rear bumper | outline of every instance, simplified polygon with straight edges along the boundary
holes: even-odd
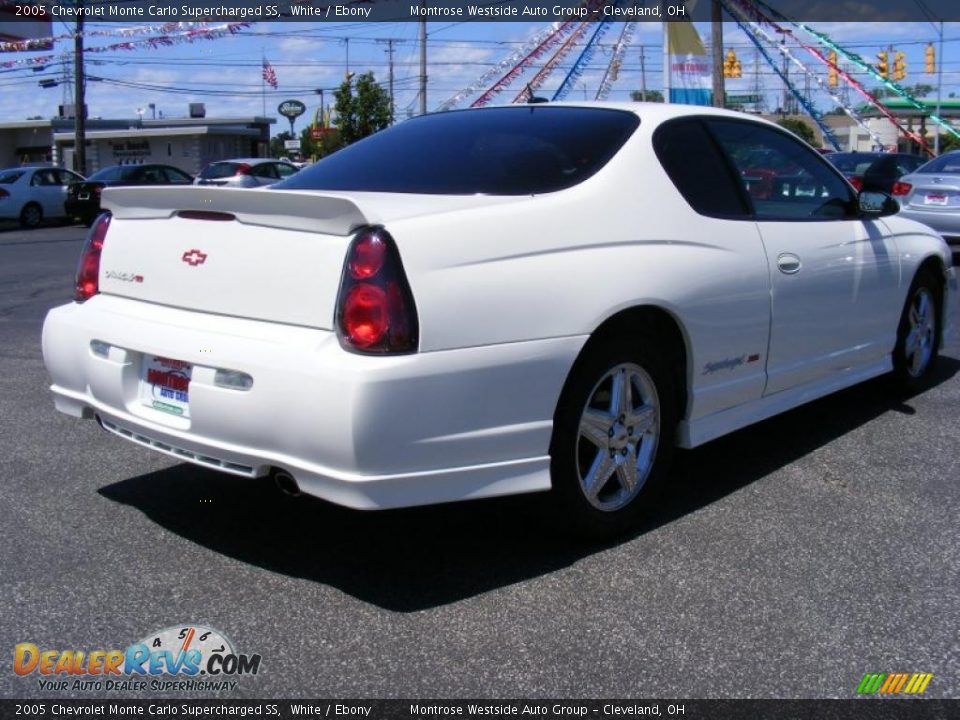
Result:
[[[65,201],[65,212],[68,217],[93,217],[101,213],[99,201],[85,200],[68,200]]]
[[[367,509],[409,506],[549,489],[549,447],[554,407],[569,369],[586,338],[565,338],[393,357],[365,357],[343,351],[332,332],[203,314],[100,295],[81,305],[71,304],[50,310],[43,327],[43,350],[57,409],[77,417],[97,417],[104,428],[126,439],[186,461],[238,475],[262,476],[275,467],[291,472],[304,492],[350,507]],[[167,415],[139,402],[140,360],[149,353],[193,363],[189,418]],[[254,379],[250,390],[224,389],[213,382],[218,369],[245,372]],[[90,350],[94,340],[109,346],[106,358]]]

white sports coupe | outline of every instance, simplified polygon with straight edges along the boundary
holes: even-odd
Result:
[[[675,447],[690,448],[840,389],[890,371],[912,386],[929,378],[956,307],[957,277],[944,239],[922,224],[896,217],[896,202],[881,193],[856,192],[839,172],[808,146],[778,126],[737,113],[678,104],[531,104],[435,114],[406,121],[352,145],[267,190],[109,188],[80,259],[74,303],[50,310],[43,328],[43,352],[58,410],[96,422],[117,436],[192,463],[246,477],[273,475],[283,487],[355,508],[389,508],[548,490],[572,527],[599,533],[620,531],[654,501]]]

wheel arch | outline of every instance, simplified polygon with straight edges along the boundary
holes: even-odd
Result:
[[[19,213],[17,217],[19,218],[23,218],[26,211],[29,207],[34,206],[36,207],[40,214],[41,220],[44,215],[43,208],[42,204],[36,200],[32,199],[27,199],[22,205]]]
[[[904,301],[904,308],[910,301],[910,290],[918,277],[925,272],[929,272],[938,280],[937,312],[936,316],[938,341],[942,346],[945,316],[943,303],[947,280],[947,267],[940,255],[929,255],[918,264],[908,285],[907,295]]]
[[[602,339],[615,335],[637,333],[648,333],[664,340],[666,349],[677,360],[674,364],[674,383],[676,395],[675,400],[680,421],[687,417],[689,409],[689,373],[691,350],[689,336],[683,323],[675,314],[661,305],[651,304],[644,304],[621,309],[604,319],[593,331],[581,349],[569,370],[555,408],[555,415],[566,392],[571,378],[582,361]]]

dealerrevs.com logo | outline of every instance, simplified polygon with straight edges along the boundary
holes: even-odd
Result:
[[[13,672],[22,677],[36,676],[39,688],[46,691],[69,690],[89,690],[115,692],[162,691],[232,691],[240,684],[236,677],[255,675],[260,671],[261,655],[237,653],[232,643],[220,632],[200,625],[184,625],[166,628],[151,634],[122,650],[117,649],[65,650],[42,648],[31,642],[18,643],[14,649]]]

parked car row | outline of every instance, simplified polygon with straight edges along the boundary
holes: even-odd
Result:
[[[163,164],[119,165],[103,168],[88,178],[69,170],[53,167],[22,167],[0,170],[0,220],[18,220],[23,227],[36,227],[45,219],[78,219],[89,227],[101,211],[100,198],[103,188],[125,186],[172,186],[193,184],[249,188],[266,186],[295,174],[299,169],[293,163],[271,159],[244,158],[210,163],[196,178],[175,167]]]

